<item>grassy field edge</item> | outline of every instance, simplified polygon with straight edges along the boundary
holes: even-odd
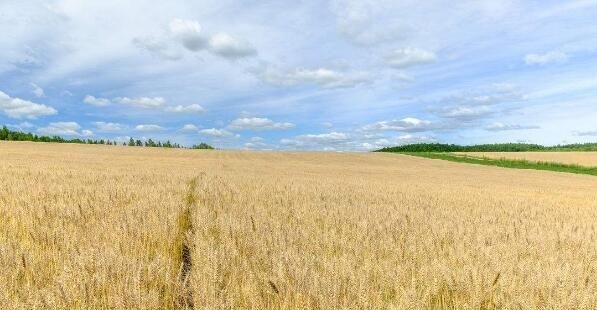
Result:
[[[505,168],[519,169],[540,170],[559,172],[590,175],[597,176],[597,167],[590,167],[573,164],[567,164],[555,162],[549,162],[522,160],[501,158],[499,159],[495,159],[484,157],[477,157],[447,153],[419,152],[400,152],[396,154],[400,154],[433,159],[445,160],[455,162],[493,166]]]

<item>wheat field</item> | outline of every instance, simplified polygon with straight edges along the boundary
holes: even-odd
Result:
[[[508,159],[525,160],[537,162],[551,162],[569,164],[574,164],[591,167],[597,167],[597,152],[470,152],[466,153],[457,153],[477,157],[483,157],[495,159],[499,159],[504,158]]]
[[[597,178],[592,176],[471,165],[392,154],[368,153],[300,153],[178,150],[106,146],[17,143],[0,143],[0,303],[3,309],[500,309],[594,309],[597,304]]]

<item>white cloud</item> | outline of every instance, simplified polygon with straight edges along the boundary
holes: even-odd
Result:
[[[565,63],[568,59],[568,54],[558,51],[552,51],[542,54],[530,54],[526,55],[524,60],[527,65],[544,65],[552,63]]]
[[[201,105],[197,104],[192,104],[187,106],[179,105],[171,107],[167,107],[166,106],[165,111],[169,112],[184,113],[201,113],[205,111],[205,110]]]
[[[367,125],[363,126],[361,130],[370,131],[383,131],[385,130],[409,132],[419,132],[432,130],[438,128],[431,122],[426,120],[422,120],[415,118],[409,117],[402,119],[398,120],[382,121]]]
[[[267,147],[268,146],[264,143],[260,143],[248,142],[244,144],[245,149],[250,150],[263,149]]]
[[[597,136],[597,130],[590,130],[588,131],[581,131],[575,132],[575,135],[578,136]]]
[[[128,128],[128,126],[121,124],[117,123],[105,122],[96,122],[94,123],[98,131],[103,132],[115,132],[122,131]]]
[[[164,107],[166,100],[162,97],[135,97],[131,98],[127,97],[119,97],[110,99],[106,98],[97,98],[88,94],[83,101],[88,104],[99,107],[105,107],[115,103],[143,108],[163,108],[164,111],[178,113],[200,113],[206,111],[201,105],[197,104],[186,105],[186,106],[181,105]]]
[[[39,98],[44,97],[45,95],[45,93],[43,89],[36,84],[34,83],[30,83],[31,88],[32,86],[32,91],[35,96]]]
[[[142,125],[137,125],[135,128],[136,131],[147,132],[151,132],[160,131],[164,129],[164,128],[158,125],[152,124],[140,124]]]
[[[209,41],[209,50],[213,53],[226,58],[232,59],[236,59],[246,57],[253,56],[257,54],[257,52],[253,46],[249,42],[233,37],[226,33],[220,33],[211,37]]]
[[[495,123],[488,125],[485,129],[489,131],[503,131],[518,130],[537,129],[541,128],[539,126],[531,125],[510,124],[506,124],[499,122],[495,122]]]
[[[265,82],[275,85],[282,86],[293,86],[304,83],[307,84],[314,84],[324,88],[350,88],[364,83],[369,81],[369,77],[362,73],[352,74],[346,73],[325,68],[309,69],[298,68],[293,71],[282,71],[273,67],[269,67],[259,74]]]
[[[507,83],[494,83],[488,87],[484,87],[478,90],[468,91],[458,91],[445,95],[436,102],[434,107],[430,107],[430,111],[439,117],[467,123],[483,119],[496,114],[501,114],[524,107],[520,104],[526,100],[525,96],[521,93],[515,85]],[[457,124],[453,123],[449,126],[455,128]]]
[[[181,42],[183,46],[189,50],[194,51],[198,51],[206,48],[208,43],[208,39],[201,34],[201,25],[197,21],[180,19],[175,19],[170,22],[169,26],[170,32],[175,39]]]
[[[35,126],[32,123],[28,122],[23,122],[17,125],[21,128],[32,128]]]
[[[406,144],[428,142],[435,142],[436,138],[425,136],[419,136],[408,134],[390,137],[378,133],[374,134],[364,134],[358,131],[349,133],[339,132],[333,132],[321,134],[314,134],[300,135],[293,138],[283,139],[279,141],[283,148],[291,149],[314,150],[327,150],[344,151],[348,150],[367,151],[378,149],[388,146],[392,146]]]
[[[56,114],[57,110],[47,105],[34,103],[30,101],[19,99],[21,98],[12,98],[4,92],[0,91],[0,109],[9,117],[17,119],[25,118],[30,119],[34,119],[38,117],[52,115]]]
[[[185,124],[181,129],[181,131],[186,132],[198,132],[199,130],[200,129],[196,126],[192,124]]]
[[[138,97],[134,98],[124,97],[119,97],[112,100],[118,103],[137,107],[148,108],[157,108],[162,107],[165,103],[165,99],[161,97]]]
[[[384,23],[375,22],[383,18],[384,12],[391,12],[394,6],[397,1],[385,1],[333,0],[331,4],[332,13],[336,14],[336,21],[339,32],[351,42],[358,45],[372,45],[406,38],[408,34],[413,32],[410,25],[406,25],[402,20],[409,14],[400,14],[401,18],[395,18],[383,19]],[[398,12],[394,12],[395,16],[399,16]]]
[[[214,55],[232,60],[253,56],[257,55],[257,50],[246,39],[237,37],[227,33],[223,32],[212,35],[204,32],[199,22],[195,20],[183,19],[176,18],[169,22],[168,33],[158,36],[137,37],[133,40],[133,44],[137,47],[148,51],[168,60],[178,60],[182,58],[181,49],[177,47],[180,45],[185,49],[192,52],[197,52],[206,51]],[[172,43],[176,43],[173,48]]]
[[[416,48],[406,48],[394,50],[393,52],[386,56],[385,60],[387,64],[393,67],[402,69],[414,66],[432,63],[437,60],[437,56],[433,52],[422,49]]]
[[[265,130],[282,129],[280,130],[289,129],[295,127],[295,125],[291,123],[285,122],[281,123],[273,121],[267,118],[263,118],[253,117],[249,118],[248,117],[244,118],[239,118],[234,120],[229,124],[228,128],[232,130]]]
[[[495,113],[489,106],[456,106],[452,107],[447,107],[435,112],[441,117],[455,119],[464,121],[468,121],[475,120],[481,118],[486,117]]]
[[[268,147],[269,146],[265,143],[265,139],[255,136],[257,137],[253,137],[248,141],[251,141],[244,144],[244,145],[246,149],[264,149]]]
[[[333,123],[329,122],[325,122],[321,123],[322,126],[326,128],[332,128],[334,126]]]
[[[166,40],[161,40],[157,38],[153,37],[145,37],[143,38],[137,38],[133,39],[133,44],[139,48],[144,49],[161,57],[165,59],[175,61],[181,59],[182,57],[181,53],[177,50],[172,49],[169,45]]]
[[[103,98],[97,98],[93,96],[89,95],[88,95],[84,98],[83,102],[87,104],[99,107],[103,107],[107,106],[111,104],[111,102],[109,99]]]
[[[234,135],[234,134],[224,129],[221,129],[212,128],[208,129],[204,129],[199,131],[202,135],[204,135],[216,138],[221,138],[230,137]]]
[[[348,142],[350,139],[348,134],[339,132],[330,132],[332,133],[317,134],[313,134],[301,135],[296,137],[292,139],[283,139],[279,142],[283,145],[298,147],[320,146],[324,145],[326,146]]]
[[[441,99],[442,102],[455,104],[462,106],[496,105],[505,103],[509,103],[523,101],[524,97],[515,85],[507,83],[493,83],[490,87],[486,87],[480,90],[472,91],[459,91],[452,93],[452,94]]]
[[[530,13],[528,3],[523,1],[503,0],[475,0],[454,2],[448,7],[444,6],[445,2],[440,0],[429,0],[425,1],[405,0],[396,1],[386,0],[332,0],[331,5],[331,12],[335,17],[338,31],[352,43],[360,45],[377,45],[408,42],[421,42],[438,45],[460,40],[463,35],[473,33],[497,33],[508,25],[512,25],[514,29],[522,19],[519,14],[524,16],[528,20],[534,15]],[[502,22],[506,16],[513,18],[507,23]],[[495,39],[501,39],[496,34]]]
[[[22,122],[18,124],[6,124],[7,127],[15,130],[22,131],[26,131],[34,127],[35,127],[35,125],[29,122]]]
[[[43,135],[58,136],[89,136],[93,135],[93,132],[89,130],[81,130],[81,126],[76,122],[52,122],[46,127],[38,128],[37,132]]]
[[[365,142],[360,145],[360,148],[370,151],[373,150],[377,150],[386,147],[396,146],[400,145],[422,143],[428,143],[437,142],[436,138],[424,136],[416,136],[408,134],[406,135],[402,135],[392,138],[384,138],[376,140],[372,142]]]

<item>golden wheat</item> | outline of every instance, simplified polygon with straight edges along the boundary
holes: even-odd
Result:
[[[7,309],[54,308],[124,308],[267,309],[389,309],[594,308],[597,303],[597,246],[595,227],[597,223],[597,178],[590,176],[478,166],[388,154],[290,153],[198,151],[78,145],[0,143],[0,304]]]

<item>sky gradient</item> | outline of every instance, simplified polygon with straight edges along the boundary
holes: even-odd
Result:
[[[13,129],[49,135],[125,141],[129,138],[169,140],[185,145],[207,142],[219,148],[293,150],[338,150],[365,151],[398,144],[431,141],[462,144],[516,142],[551,144],[597,141],[597,1],[511,1],[507,0],[415,1],[388,0],[300,1],[137,1],[26,0],[0,2],[0,122]]]

